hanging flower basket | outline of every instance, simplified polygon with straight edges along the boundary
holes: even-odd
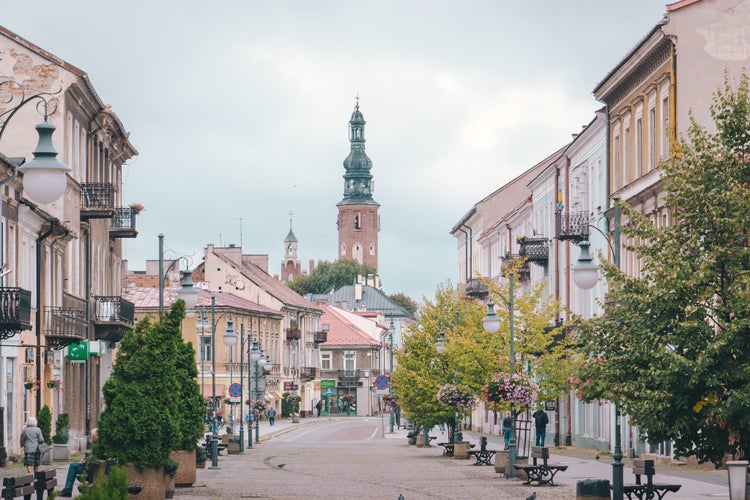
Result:
[[[60,380],[51,380],[46,383],[47,387],[51,389],[61,389],[62,385]]]
[[[446,384],[438,390],[436,398],[441,404],[455,408],[459,413],[468,413],[478,404],[479,400],[475,394],[466,386],[462,386],[454,384]]]
[[[538,396],[539,391],[539,387],[531,377],[522,373],[516,373],[512,375],[500,373],[492,380],[482,387],[482,400],[489,406],[496,410],[507,408],[508,405],[512,403],[519,409],[527,408],[533,406]]]
[[[24,386],[26,390],[30,390],[35,391],[39,389],[40,387],[40,381],[37,379],[28,379],[24,382]]]
[[[138,214],[145,209],[144,205],[143,205],[139,203],[131,203],[129,206],[131,209],[133,213]]]
[[[356,398],[355,394],[348,393],[341,396],[340,399],[346,403],[351,404],[355,402]]]
[[[386,408],[387,407],[394,407],[398,406],[398,397],[392,393],[388,393],[388,394],[383,395],[383,402]]]
[[[251,411],[258,414],[263,415],[268,411],[268,406],[266,402],[262,400],[253,400],[249,399],[245,401],[249,407],[249,411]]]

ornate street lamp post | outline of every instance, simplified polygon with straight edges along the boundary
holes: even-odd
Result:
[[[593,259],[589,252],[589,241],[584,241],[579,244],[581,253],[577,262],[571,269],[573,273],[573,279],[577,286],[583,289],[590,289],[594,287],[599,279],[598,267],[593,263]],[[621,415],[616,402],[614,406],[615,414],[615,437],[612,466],[613,470],[612,488],[613,492],[613,500],[623,500],[623,471],[624,465],[622,461],[623,456],[621,444]],[[620,270],[620,209],[618,205],[619,198],[614,197],[614,246],[612,246],[607,237],[600,229],[592,225],[588,226],[600,232],[604,236],[612,251],[614,265]]]
[[[510,364],[510,371],[511,377],[515,372],[514,331],[514,272],[509,272],[509,298],[508,302],[509,312],[509,334]],[[516,418],[514,404],[515,403],[511,402],[511,429],[508,446],[509,473],[508,478],[515,478],[516,474],[514,465],[517,457],[516,426]],[[493,303],[489,301],[487,314],[482,321],[484,330],[488,333],[494,334],[500,329],[500,320],[495,313]]]

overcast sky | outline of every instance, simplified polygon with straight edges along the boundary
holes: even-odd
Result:
[[[158,258],[158,234],[163,232],[169,255],[193,255],[196,266],[206,244],[242,244],[246,253],[270,254],[269,273],[278,275],[291,211],[304,269],[310,259],[334,261],[337,257],[337,203],[343,198],[343,161],[349,153],[348,124],[357,94],[366,120],[367,155],[373,160],[374,199],[380,203],[379,269],[385,293],[403,292],[420,301],[448,278],[455,285],[458,273],[456,243],[448,231],[476,202],[568,142],[601,105],[590,94],[597,83],[646,35],[665,13],[665,0],[468,0],[288,1],[224,0],[204,1],[0,0],[0,24],[86,72],[103,102],[110,105],[126,127],[139,154],[124,168],[124,203],[139,202],[147,208],[137,218],[138,239],[123,241],[130,269],[145,269],[145,260]]]

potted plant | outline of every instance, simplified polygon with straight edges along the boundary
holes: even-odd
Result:
[[[536,401],[539,391],[539,387],[531,377],[522,373],[518,372],[511,375],[500,373],[481,388],[482,396],[482,400],[491,408],[496,411],[507,410],[512,402],[515,406],[515,411],[521,410],[532,406]]]
[[[44,442],[48,444],[52,443],[51,434],[52,418],[52,414],[48,406],[44,405],[40,410],[37,416],[38,425],[42,432],[44,438]],[[41,464],[47,465],[51,463],[52,457],[51,446],[50,450],[41,455]]]
[[[127,467],[127,484],[142,488],[138,498],[164,498],[166,487],[165,467],[170,467],[170,452],[177,449],[184,434],[181,428],[184,399],[181,395],[180,372],[180,350],[177,338],[181,339],[181,323],[185,315],[185,306],[183,300],[177,300],[164,316],[155,321],[147,317],[138,322],[134,329],[127,332],[121,341],[112,373],[102,389],[105,405],[98,424],[98,439],[95,443],[93,452],[100,459],[117,459],[118,463]]]
[[[60,380],[51,380],[46,383],[47,387],[51,389],[61,389],[62,385]]]
[[[37,379],[27,379],[24,383],[24,387],[26,390],[30,390],[34,391],[39,389],[40,385],[40,381]]]
[[[352,393],[348,393],[341,396],[340,399],[343,401],[346,408],[347,415],[349,415],[350,409],[352,404],[354,404],[356,400],[356,396]]]
[[[436,397],[441,404],[454,408],[457,413],[464,414],[469,413],[478,404],[479,400],[469,387],[453,384],[444,384],[438,391]]]
[[[202,446],[196,447],[196,468],[200,469],[205,468],[207,459],[207,454],[206,449]]]
[[[299,404],[301,400],[301,396],[295,393],[291,393],[286,396],[286,400],[290,408],[290,412],[292,419],[292,423],[299,423]]]
[[[53,460],[70,460],[70,451],[68,447],[70,422],[69,414],[64,412],[58,415],[55,426],[55,434],[52,439],[53,443]]]
[[[129,206],[134,214],[138,214],[145,209],[144,205],[143,205],[139,203],[131,203]]]

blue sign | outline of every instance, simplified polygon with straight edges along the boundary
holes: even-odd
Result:
[[[389,379],[387,375],[380,375],[375,378],[374,384],[377,389],[383,390],[388,388],[389,386]]]
[[[239,383],[232,383],[229,387],[229,393],[231,397],[240,397],[242,393],[241,386]]]
[[[333,394],[333,388],[329,387],[327,389],[326,387],[325,394]]]

